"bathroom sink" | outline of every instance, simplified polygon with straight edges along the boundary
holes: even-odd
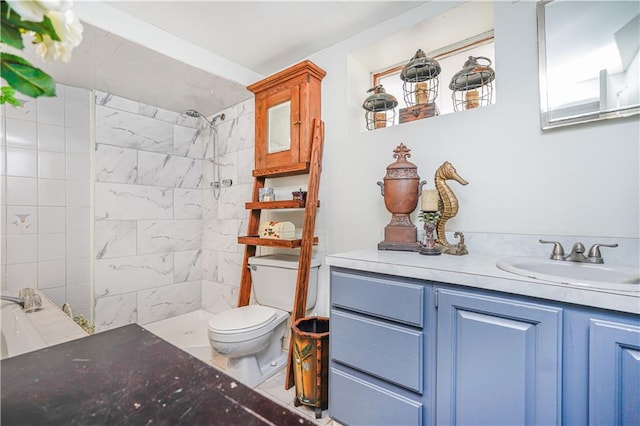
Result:
[[[640,292],[640,271],[631,267],[563,261],[530,257],[510,257],[501,259],[497,263],[497,267],[508,272],[523,276],[546,281],[604,289]]]

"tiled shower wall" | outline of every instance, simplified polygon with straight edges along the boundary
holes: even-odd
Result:
[[[248,213],[244,204],[251,199],[253,184],[252,172],[254,164],[254,100],[252,98],[221,112],[225,114],[225,120],[218,120],[216,126],[218,134],[217,156],[220,168],[220,179],[231,179],[233,183],[230,187],[222,187],[218,200],[214,196],[214,191],[209,188],[209,182],[213,181],[213,170],[216,165],[213,161],[213,149],[206,154],[208,159],[212,159],[205,170],[206,188],[203,192],[203,285],[202,307],[211,312],[218,313],[235,307],[237,303],[244,247],[237,242],[237,236],[246,234]]]
[[[25,99],[26,103],[20,108],[4,105],[2,109],[0,158],[2,203],[2,271],[1,278],[3,290],[17,291],[25,287],[36,287],[61,307],[65,302],[71,305],[74,314],[90,318],[91,294],[90,254],[91,200],[90,182],[91,164],[91,146],[90,91],[57,84],[57,98]]]
[[[104,93],[97,93],[96,100],[95,205],[95,316],[96,330],[101,331],[133,322],[144,324],[199,309],[201,305],[202,283],[202,238],[203,218],[202,213],[203,169],[208,162],[203,160],[210,147],[209,130],[201,126],[202,122],[196,119]]]

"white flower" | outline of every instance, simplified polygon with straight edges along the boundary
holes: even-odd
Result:
[[[48,11],[64,11],[70,9],[72,6],[72,0],[6,0],[12,10],[19,14],[23,21],[41,22]]]
[[[72,49],[79,45],[82,39],[83,28],[76,14],[72,10],[67,10],[63,12],[55,11],[51,11],[46,14],[51,21],[56,33],[61,41],[55,41],[46,35],[42,36],[42,42],[37,45],[36,52],[41,57],[47,62],[51,62],[59,59],[66,63],[70,61]]]

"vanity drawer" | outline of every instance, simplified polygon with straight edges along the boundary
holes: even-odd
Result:
[[[374,385],[335,368],[331,368],[330,373],[329,406],[330,416],[339,422],[350,425],[422,425],[422,404],[404,397],[390,390]]]
[[[419,393],[423,392],[423,339],[422,332],[334,309],[331,312],[330,332],[331,336],[331,358],[335,361],[414,391]]]
[[[341,271],[331,270],[331,295],[332,305],[373,315],[393,320],[422,328],[423,324],[424,298],[424,286],[397,281],[391,279],[348,273]]]

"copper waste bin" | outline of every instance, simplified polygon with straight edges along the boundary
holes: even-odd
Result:
[[[294,367],[294,374],[296,393],[294,400],[294,406],[305,405],[315,407],[315,418],[321,418],[323,409],[328,409],[328,366],[329,344],[329,318],[323,317],[305,317],[296,320],[292,328]]]

